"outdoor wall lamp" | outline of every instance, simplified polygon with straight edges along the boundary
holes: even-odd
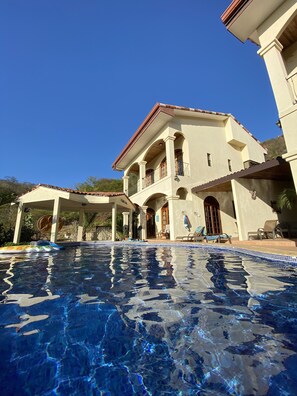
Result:
[[[174,180],[176,181],[180,181],[179,177],[176,175],[175,174]]]
[[[256,199],[257,195],[257,193],[255,189],[251,190],[249,192],[251,195],[251,197],[254,201]]]

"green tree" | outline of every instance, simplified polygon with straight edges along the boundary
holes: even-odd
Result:
[[[277,206],[281,209],[287,209],[292,210],[292,209],[295,204],[297,199],[296,192],[294,188],[287,188],[282,191],[278,197],[277,202]]]
[[[13,177],[8,177],[4,179],[0,179],[0,206],[9,203],[15,202],[18,196],[19,196],[32,189],[34,185],[30,183],[24,182],[22,183],[17,181],[17,179]]]
[[[97,179],[96,177],[90,176],[86,181],[82,183],[78,183],[76,186],[77,190],[88,192],[94,191],[101,192],[122,192],[123,190],[123,184],[121,179],[115,179],[103,178]]]

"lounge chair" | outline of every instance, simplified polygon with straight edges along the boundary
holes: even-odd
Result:
[[[204,226],[198,226],[194,232],[187,235],[182,236],[178,236],[177,235],[176,240],[187,241],[193,241],[197,242],[198,241],[202,241],[204,238]]]
[[[274,240],[278,234],[281,236],[283,236],[281,230],[278,226],[278,220],[268,220],[266,221],[265,222],[264,227],[257,230],[257,233],[258,239],[262,239],[264,238],[269,239],[270,235]]]
[[[168,225],[170,224],[166,225],[164,230],[162,230],[157,234],[157,238],[162,239],[169,239],[170,237],[170,225]]]
[[[213,241],[211,242],[218,243],[224,243],[228,241],[231,245],[231,235],[225,234],[227,233],[223,233],[219,235],[208,235],[204,236],[206,242]]]

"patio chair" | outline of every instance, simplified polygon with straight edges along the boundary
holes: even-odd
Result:
[[[262,240],[264,238],[269,239],[270,235],[274,240],[278,234],[279,235],[282,237],[283,237],[283,235],[280,227],[278,227],[278,220],[266,220],[264,224],[264,227],[257,230],[257,236],[259,237],[257,238]]]
[[[169,239],[170,237],[170,226],[168,223],[165,227],[165,229],[160,231],[157,235],[158,238],[162,239],[166,238],[164,239]]]
[[[177,235],[176,240],[189,241],[195,241],[193,242],[202,241],[204,238],[204,226],[198,226],[194,232],[190,233],[187,235],[182,236],[178,236]]]

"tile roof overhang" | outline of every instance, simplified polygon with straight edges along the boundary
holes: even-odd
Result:
[[[250,39],[256,43],[259,44],[257,35],[255,35],[256,29],[286,0],[233,0],[229,6],[221,16],[221,20],[230,32],[236,36],[239,40],[243,42]]]
[[[251,167],[247,169],[244,169],[214,180],[192,188],[192,193],[207,192],[227,192],[232,191],[231,180],[238,179],[261,179],[270,180],[289,181],[293,181],[290,167],[289,163],[280,157],[277,158]]]
[[[39,184],[30,191],[19,197],[18,202],[22,202],[26,208],[43,209],[52,210],[54,200],[59,197],[61,204],[61,211],[78,211],[82,206],[85,212],[109,212],[114,204],[118,205],[119,210],[125,211],[134,210],[134,205],[126,195],[124,192],[85,192],[67,188],[63,188],[46,184]]]
[[[252,137],[258,142],[258,140],[230,113],[217,112],[181,106],[172,105],[160,103],[157,103],[152,109],[143,122],[126,145],[114,162],[112,166],[113,170],[124,170],[133,159],[152,139],[152,134],[157,130],[159,130],[171,120],[174,116],[188,116],[212,119],[223,121],[230,117],[237,123]]]

